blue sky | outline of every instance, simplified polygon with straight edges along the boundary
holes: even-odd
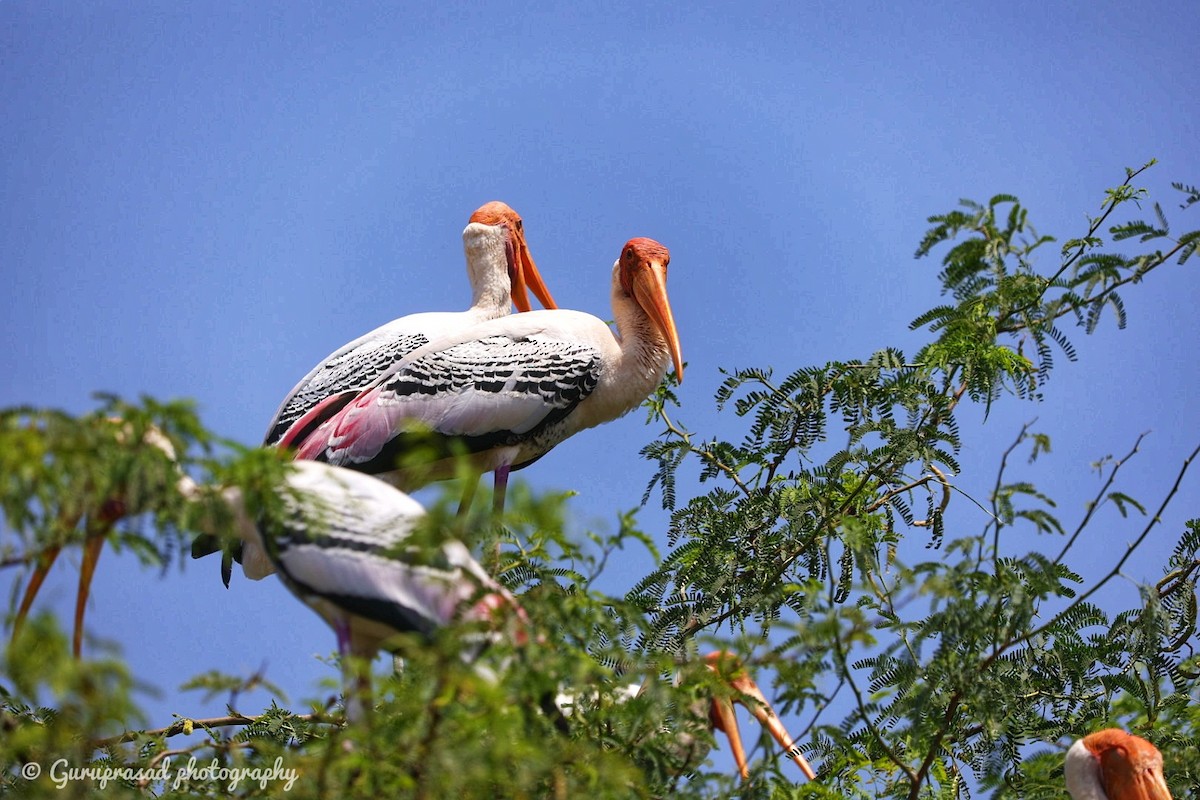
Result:
[[[1018,194],[1040,232],[1076,237],[1125,167],[1160,159],[1144,179],[1182,231],[1198,227],[1196,212],[1180,213],[1169,182],[1200,183],[1200,127],[1192,4],[906,4],[532,5],[437,4],[437,9],[357,3],[154,4],[9,2],[0,12],[0,265],[7,288],[0,297],[0,406],[26,403],[89,411],[93,391],[195,398],[212,430],[248,444],[257,442],[287,389],[327,352],[383,322],[416,311],[463,309],[469,301],[459,236],[473,208],[500,198],[522,213],[532,253],[560,306],[608,317],[609,270],[624,241],[636,235],[657,238],[672,250],[670,293],[688,367],[680,417],[706,434],[741,435],[711,402],[721,367],[772,366],[781,371],[924,341],[906,323],[936,302],[936,260],[912,260],[929,215],[951,209],[960,197]],[[1054,436],[1055,451],[1028,471],[1074,521],[1099,483],[1087,465],[1151,431],[1122,488],[1155,505],[1200,436],[1196,406],[1197,283],[1194,264],[1167,267],[1125,293],[1130,329],[1073,336],[1081,361],[1059,364],[1040,406],[1007,401],[982,425],[974,411],[964,415],[963,488],[985,498],[999,453],[1031,417]],[[89,632],[120,645],[137,675],[164,692],[144,702],[156,726],[172,713],[204,714],[200,696],[177,697],[179,682],[210,667],[247,672],[263,665],[296,701],[319,694],[315,681],[334,673],[312,657],[334,648],[329,630],[274,581],[221,588],[214,563],[159,574],[105,553],[89,612]],[[611,527],[615,512],[636,506],[652,467],[637,452],[654,433],[634,415],[577,436],[521,475],[536,487],[578,489],[573,514]],[[1106,516],[1096,525],[1095,571],[1141,527]],[[1195,506],[1199,477],[1191,475],[1156,540],[1165,553]],[[41,600],[68,618],[75,576],[61,564]],[[611,571],[613,591],[632,585],[646,565],[636,560]],[[640,518],[647,531],[662,534],[666,518],[651,507]],[[1132,579],[1158,577],[1158,559],[1129,567]]]

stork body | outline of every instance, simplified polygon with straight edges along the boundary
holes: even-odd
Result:
[[[396,319],[339,348],[311,370],[284,399],[270,424],[264,444],[287,446],[294,444],[412,351],[440,337],[487,320],[508,315],[513,304],[521,311],[530,311],[527,286],[548,309],[556,307],[537,270],[525,241],[522,219],[506,204],[494,200],[475,211],[463,233],[463,245],[473,297],[471,308],[460,312],[423,312]]]
[[[339,348],[314,367],[284,398],[269,426],[263,444],[284,447],[295,446],[408,355],[429,342],[492,319],[508,315],[512,304],[520,311],[530,311],[529,290],[549,309],[556,306],[538,272],[526,242],[521,217],[505,203],[493,201],[475,210],[462,234],[464,251],[473,298],[471,308],[460,312],[423,312],[396,319]],[[273,565],[253,542],[245,541],[224,558],[221,577],[228,586],[233,560],[255,562],[269,573]],[[192,558],[201,558],[219,549],[214,537],[201,536],[193,542]],[[463,500],[463,511],[469,505],[475,486],[472,482]],[[401,489],[416,488],[400,484]]]
[[[420,557],[404,544],[424,516],[424,509],[407,495],[369,475],[311,461],[297,461],[278,495],[283,504],[283,517],[272,526],[251,519],[238,488],[224,489],[221,497],[232,513],[234,533],[247,545],[245,553],[270,559],[266,565],[249,558],[242,563],[247,577],[258,578],[274,570],[288,589],[319,615],[334,629],[343,667],[347,719],[358,722],[368,717],[370,690],[369,663],[388,640],[408,631],[428,636],[440,628],[459,621],[492,620],[498,609],[510,608],[524,626],[524,612],[507,590],[491,579],[460,542],[450,540]],[[196,493],[185,477],[180,486],[185,492]],[[523,629],[514,638],[523,641]],[[367,662],[353,664],[351,657]]]
[[[298,444],[297,457],[320,460],[380,475],[397,486],[412,488],[453,474],[456,466],[455,447],[466,451],[475,469],[496,471],[499,506],[509,470],[525,467],[573,434],[616,418],[635,408],[660,382],[672,362],[682,378],[682,356],[665,286],[668,249],[650,239],[635,239],[626,244],[613,269],[612,303],[617,335],[599,318],[571,310],[537,311],[484,322],[469,329],[448,334],[413,351]],[[421,464],[397,467],[398,458],[432,442],[431,455]]]
[[[1068,791],[1074,800],[1172,800],[1162,772],[1163,759],[1156,747],[1144,739],[1114,728],[1095,732],[1075,742],[1067,753],[1065,763],[1065,778]]]
[[[497,605],[517,605],[510,593],[490,578],[459,541],[446,541],[427,559],[411,560],[404,544],[424,516],[424,509],[412,498],[371,476],[317,462],[295,462],[279,495],[285,510],[278,529],[272,530],[250,518],[237,488],[223,490],[223,498],[233,514],[235,535],[268,556],[283,583],[335,629],[341,652],[371,659],[386,640],[400,633],[415,632],[426,635],[461,618],[483,618]],[[242,563],[248,577],[255,578],[268,574],[260,565],[250,561]]]

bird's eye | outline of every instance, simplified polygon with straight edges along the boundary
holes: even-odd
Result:
[[[632,248],[628,248],[625,250],[624,257],[627,259],[632,259],[634,256],[634,252]]]
[[[523,222],[520,218],[516,222],[516,228],[519,232],[523,230]]]

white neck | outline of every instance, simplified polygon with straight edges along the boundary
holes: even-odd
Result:
[[[629,372],[629,383],[636,384],[642,398],[662,380],[671,362],[670,353],[666,339],[636,299],[625,293],[619,279],[619,262],[614,265],[611,301],[621,347],[623,364]]]
[[[1109,800],[1101,784],[1099,760],[1080,740],[1075,742],[1066,754],[1064,772],[1067,791],[1074,800]]]
[[[574,430],[581,430],[610,421],[627,413],[635,408],[654,390],[665,374],[671,359],[666,341],[637,301],[622,291],[615,266],[612,293],[612,309],[618,332],[616,338],[617,348],[605,348],[602,356],[603,372],[611,378],[602,381],[590,398],[573,417]]]
[[[509,276],[508,253],[508,232],[501,226],[490,226],[472,222],[463,230],[463,242],[469,281],[472,287],[472,310],[485,310],[493,312],[492,316],[501,316],[509,313],[511,302],[511,282]]]

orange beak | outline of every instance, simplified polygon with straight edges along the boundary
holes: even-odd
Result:
[[[532,258],[522,230],[510,228],[511,242],[509,256],[510,261],[511,293],[513,305],[521,312],[530,311],[532,307],[527,294],[527,289],[531,291],[546,309],[556,309],[557,306],[545,285]]]
[[[749,774],[745,753],[733,707],[733,702],[742,702],[755,717],[789,755],[809,780],[815,780],[815,773],[799,751],[798,747],[757,685],[749,676],[736,658],[726,653],[717,652],[709,655],[706,659],[709,668],[719,673],[742,697],[714,698],[710,718],[714,728],[723,732],[730,741],[731,748],[740,773],[744,780]],[[745,697],[751,698],[751,702],[746,702]]]
[[[683,362],[679,340],[666,290],[666,269],[659,260],[647,260],[641,264],[633,274],[631,282],[634,296],[666,340],[679,381],[683,380]]]

